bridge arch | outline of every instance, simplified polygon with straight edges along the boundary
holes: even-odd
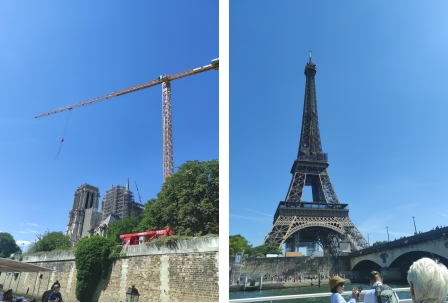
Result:
[[[407,276],[407,272],[412,264],[414,262],[424,257],[434,259],[448,267],[448,259],[444,257],[434,253],[427,251],[420,250],[416,251],[410,251],[402,254],[395,259],[389,266],[389,268],[398,268],[402,276],[405,280]]]
[[[380,264],[371,260],[362,260],[362,261],[358,263],[353,267],[352,271],[357,271],[362,272],[369,273],[373,270],[379,271],[382,267]]]
[[[372,247],[351,253],[350,266],[353,271],[359,270],[370,263],[365,261],[371,261],[370,266],[374,263],[381,265],[381,271],[400,273],[402,280],[406,280],[407,272],[412,263],[424,257],[436,259],[441,263],[448,267],[448,233],[443,233],[444,229],[435,235],[435,231],[427,233],[433,235],[418,235],[395,241],[382,245]]]

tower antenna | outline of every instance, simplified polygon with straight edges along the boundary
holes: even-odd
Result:
[[[311,64],[312,56],[312,51],[310,48],[309,53],[309,61]]]

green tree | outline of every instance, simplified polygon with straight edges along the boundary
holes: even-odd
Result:
[[[251,257],[264,257],[268,254],[275,254],[280,255],[282,254],[282,250],[276,244],[272,243],[269,245],[262,245],[254,247],[248,247],[247,252],[248,256]]]
[[[249,243],[244,237],[239,234],[233,236],[229,236],[229,255],[232,256],[236,255],[237,252],[242,252],[243,250],[247,250]]]
[[[157,215],[154,211],[153,204],[158,200],[154,198],[149,200],[145,203],[143,212],[141,216],[141,220],[139,224],[139,230],[144,231],[154,230],[157,229],[153,221],[154,221],[153,218]]]
[[[117,245],[115,241],[112,239],[99,236],[95,236],[82,239],[77,245],[75,253],[75,262],[77,271],[76,298],[81,302],[90,302],[97,301],[97,298],[93,298],[94,293],[101,278],[105,278],[113,261],[117,258],[122,247]]]
[[[142,230],[146,230],[163,229],[169,226],[173,228],[176,234],[181,235],[192,235],[219,234],[219,164],[217,160],[202,162],[196,161],[188,161],[179,167],[177,172],[167,178],[160,191],[157,195],[157,199],[153,199],[148,202],[142,215],[142,220],[139,227]]]
[[[138,223],[136,219],[132,217],[127,217],[120,220],[114,221],[111,225],[107,231],[107,237],[114,240],[115,242],[120,243],[121,243],[121,239],[118,237],[122,234],[127,234],[135,232],[138,232],[137,225],[138,227]]]
[[[63,235],[63,233],[59,231],[60,232],[50,232],[47,230],[44,234],[40,234],[35,237],[37,237],[37,241],[30,245],[29,251],[30,253],[41,252],[47,252],[55,250],[65,250],[71,248],[71,244],[68,236]]]
[[[380,245],[383,244],[388,243],[388,241],[377,241],[373,243],[372,246]]]
[[[14,239],[11,234],[4,232],[0,232],[0,257],[4,258],[9,257],[10,257],[11,254],[16,253],[21,253],[21,249],[20,248],[16,243]]]

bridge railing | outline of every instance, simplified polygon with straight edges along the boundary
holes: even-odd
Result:
[[[234,299],[228,301],[231,303],[235,303],[258,302],[270,302],[292,300],[302,299],[330,297],[333,293],[316,293],[312,294],[308,294],[292,295],[281,296],[259,297],[254,298]],[[409,287],[405,288],[392,288],[396,292],[408,292],[410,291]],[[412,299],[400,299],[398,303],[412,303]],[[343,296],[351,296],[352,292],[351,291],[347,291],[342,293]],[[363,290],[360,294],[364,294],[368,292],[368,290]]]
[[[394,248],[399,247],[420,243],[443,238],[445,239],[448,238],[448,227],[446,227],[422,233],[404,238],[391,241],[386,243],[368,247],[368,248],[357,250],[359,251],[353,251],[348,255],[352,257],[367,254]]]

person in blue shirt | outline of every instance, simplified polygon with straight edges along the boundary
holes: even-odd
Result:
[[[359,298],[359,293],[354,287],[352,290],[352,296],[349,301],[345,301],[341,294],[344,292],[344,288],[345,280],[343,279],[338,276],[334,276],[329,280],[330,289],[332,293],[330,301],[330,303],[352,303],[359,302],[360,296]]]
[[[60,284],[55,284],[53,288],[53,292],[49,295],[48,300],[50,302],[62,302],[62,296],[60,292],[59,293],[60,288]]]

